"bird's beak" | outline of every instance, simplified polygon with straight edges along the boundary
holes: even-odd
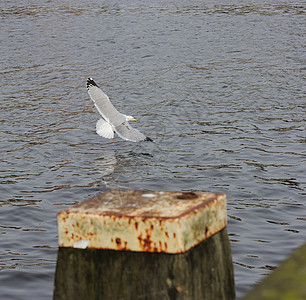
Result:
[[[133,121],[137,122],[137,121],[134,117]]]

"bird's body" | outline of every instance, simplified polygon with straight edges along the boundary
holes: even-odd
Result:
[[[117,111],[117,110],[110,101],[108,97],[97,85],[92,78],[87,78],[87,89],[90,96],[93,101],[96,108],[103,118],[98,120],[96,126],[96,131],[99,135],[110,139],[114,137],[114,133],[117,133],[119,137],[126,140],[135,142],[142,141],[153,141],[148,137],[147,137],[136,129],[131,126],[128,121],[137,121],[132,116],[128,116],[121,113]]]

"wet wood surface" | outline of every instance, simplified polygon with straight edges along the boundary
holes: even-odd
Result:
[[[136,252],[94,249],[79,249],[60,247],[58,253],[58,258],[56,270],[54,300],[65,299],[123,299],[127,300],[144,299],[150,300],[171,299],[185,300],[204,299],[221,299],[228,300],[235,299],[235,294],[233,270],[230,246],[226,228],[184,253],[177,254]]]

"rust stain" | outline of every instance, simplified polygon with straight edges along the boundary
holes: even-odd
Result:
[[[143,252],[144,251],[151,252],[152,248],[152,242],[151,238],[149,234],[148,233],[144,239],[142,236],[142,235],[141,233],[138,237],[139,244]]]
[[[208,226],[205,226],[205,238],[207,238],[209,230]]]
[[[149,192],[156,195],[156,197],[148,199],[142,199],[141,195],[149,191],[133,191],[111,190],[90,199],[67,210],[68,213],[72,211],[79,210],[83,211],[83,213],[89,213],[94,212],[103,215],[115,216],[119,217],[126,216],[136,216],[139,209],[140,209],[142,218],[150,218],[158,216],[165,219],[174,218],[180,215],[188,214],[194,208],[194,204],[192,201],[197,201],[200,208],[210,203],[212,199],[216,199],[220,196],[225,196],[222,194],[218,194],[194,192],[157,192],[151,191]],[[160,200],[167,202],[173,203],[172,207],[176,207],[178,214],[174,216],[170,214],[164,216],[160,208]],[[181,214],[179,213],[181,205],[180,200],[192,200],[185,202],[186,209]],[[114,200],[119,197],[121,199],[119,203]],[[106,200],[111,196],[112,201]],[[145,209],[147,205],[150,209]],[[101,207],[105,208],[101,212]],[[113,209],[115,205],[116,209]],[[180,203],[180,205],[176,204]]]
[[[198,195],[193,192],[184,192],[180,195],[177,195],[177,198],[180,199],[186,200],[198,198]]]
[[[138,230],[138,222],[136,222],[134,223],[136,231]]]
[[[186,251],[208,237],[222,229],[226,226],[226,209],[225,194],[220,194],[193,192],[159,192],[111,190],[59,213],[58,212],[59,232],[59,244],[66,247],[72,244],[77,240],[89,239],[91,248],[153,252],[181,253]]]

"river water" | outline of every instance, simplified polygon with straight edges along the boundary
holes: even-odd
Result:
[[[51,299],[57,252],[57,232],[56,213],[110,188],[224,192],[228,200],[228,228],[234,262],[237,298],[241,296],[269,273],[296,248],[306,241],[305,152],[305,18],[306,6],[304,1],[231,1],[224,5],[216,1],[115,1],[61,1],[7,0],[0,3],[1,33],[0,176],[0,299]],[[86,79],[90,75],[109,96],[118,110],[139,120],[134,126],[152,138],[156,143],[131,143],[119,139],[107,140],[95,134],[95,124],[98,116],[86,91]]]

